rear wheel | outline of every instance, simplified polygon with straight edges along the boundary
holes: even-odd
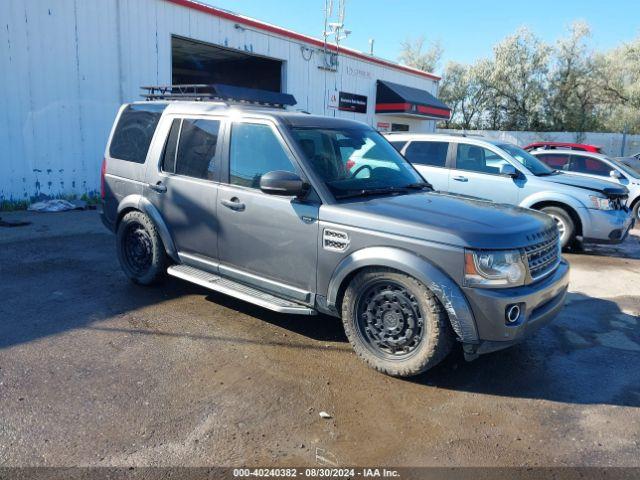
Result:
[[[636,226],[640,226],[640,200],[637,200],[633,208],[633,218],[635,219],[636,225]]]
[[[574,221],[566,210],[560,207],[552,206],[544,207],[540,210],[552,217],[556,223],[560,236],[560,241],[562,248],[569,246],[574,244],[576,237]]]
[[[137,284],[150,285],[160,281],[166,276],[167,260],[165,249],[155,226],[150,218],[140,211],[133,211],[126,214],[119,223],[117,234],[117,249],[119,261],[124,272],[130,280]]]
[[[356,353],[367,363],[376,370],[393,376],[406,377],[416,375],[436,365],[450,352],[453,342],[453,337],[445,310],[431,291],[414,278],[390,269],[367,269],[357,274],[346,289],[342,304],[342,318],[346,334]]]

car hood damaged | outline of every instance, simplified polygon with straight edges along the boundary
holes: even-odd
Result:
[[[618,185],[614,183],[603,180],[564,173],[558,173],[558,174],[545,177],[545,180],[556,183],[583,189],[601,193],[609,197],[619,197],[628,195],[628,190],[623,186]]]
[[[435,192],[424,192],[405,195],[375,197],[334,205],[322,206],[319,219],[324,222],[347,225],[374,231],[416,239],[478,249],[497,249],[520,248],[531,244],[536,234],[554,227],[554,223],[551,217],[531,210],[504,204],[498,204],[482,200]]]

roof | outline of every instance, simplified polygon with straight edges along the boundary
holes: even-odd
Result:
[[[565,147],[568,149],[585,151],[592,152],[597,152],[601,151],[601,147],[593,145],[587,144],[576,143],[568,142],[546,141],[532,142],[523,148],[527,150],[535,148],[548,147],[554,148],[561,147]]]
[[[248,17],[197,2],[193,0],[164,0],[172,3],[205,13],[243,25],[261,30],[287,38],[304,42],[319,47],[325,47],[325,42],[320,39],[299,33],[277,26]],[[442,78],[434,74],[386,60],[381,58],[366,54],[346,47],[340,46],[339,53],[361,60],[391,68],[438,81]],[[333,52],[337,52],[338,48],[335,44],[327,43],[326,47]]]
[[[288,126],[303,127],[332,128],[370,128],[367,124],[353,120],[335,117],[329,117],[318,115],[313,115],[301,112],[284,110],[277,108],[264,107],[255,105],[229,104],[218,101],[189,101],[156,100],[132,102],[132,105],[155,105],[164,106],[164,112],[170,114],[187,115],[210,114],[220,113],[224,114],[234,112],[246,113],[263,118],[270,118]]]
[[[460,142],[463,140],[476,144],[483,143],[499,146],[500,145],[509,144],[509,142],[501,140],[484,137],[480,135],[467,135],[459,133],[399,133],[389,132],[384,135],[391,141],[410,141],[419,140]]]
[[[587,156],[603,160],[603,161],[610,162],[613,160],[603,153],[590,151],[571,149],[573,148],[558,148],[550,149],[540,148],[536,148],[528,152],[534,154],[547,154],[552,155],[557,154],[568,155],[583,156]]]

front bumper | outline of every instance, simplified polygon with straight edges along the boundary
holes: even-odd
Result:
[[[634,221],[633,215],[630,210],[626,209],[622,210],[605,210],[585,209],[589,220],[583,226],[583,242],[587,243],[608,244],[614,244],[621,243],[626,237],[629,231],[633,227]]]
[[[563,307],[569,283],[569,264],[563,259],[553,274],[533,284],[521,287],[503,289],[463,288],[474,315],[478,332],[479,342],[475,344],[464,345],[465,355],[470,356],[487,353],[505,348],[519,342],[552,320]],[[522,312],[518,321],[514,323],[507,322],[505,316],[507,308],[518,303]]]

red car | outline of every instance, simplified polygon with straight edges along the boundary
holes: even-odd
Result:
[[[572,143],[564,142],[534,142],[524,147],[524,150],[529,151],[536,149],[564,149],[584,151],[596,153],[603,153],[601,147],[587,144]]]

